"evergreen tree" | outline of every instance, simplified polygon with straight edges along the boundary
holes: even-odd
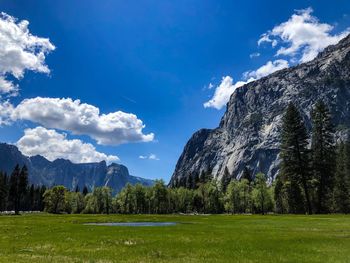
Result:
[[[195,172],[194,179],[193,178],[193,183],[194,189],[197,189],[198,188],[198,184],[200,183],[199,175],[198,172]]]
[[[19,175],[18,184],[18,194],[17,192],[19,203],[19,208],[22,210],[26,210],[26,202],[27,204],[26,197],[28,185],[28,170],[26,166],[24,165],[21,170]]]
[[[281,177],[282,176],[278,175],[277,176],[274,183],[274,192],[275,208],[277,213],[281,213],[282,214],[287,212],[286,201],[286,197],[284,185],[281,179]]]
[[[349,142],[345,143],[341,142],[338,148],[337,154],[336,169],[334,189],[334,211],[341,213],[350,213],[350,169],[348,169],[350,160],[349,156],[350,150]]]
[[[189,189],[193,189],[194,187],[193,186],[193,182],[192,175],[188,175],[186,178],[186,186],[185,187]]]
[[[253,180],[253,178],[251,172],[247,166],[245,166],[243,172],[243,173],[240,179],[245,179],[249,181],[250,184]]]
[[[8,193],[8,179],[6,173],[4,173],[0,172],[0,211],[4,211],[7,209]]]
[[[33,211],[35,206],[36,201],[35,198],[36,200],[35,192],[35,188],[33,184],[31,184],[29,191],[28,197],[27,200],[28,200],[27,203],[28,203],[27,207],[28,211]]]
[[[307,146],[308,144],[308,137],[304,123],[296,107],[291,102],[287,108],[283,121],[281,136],[281,179],[287,190],[287,195],[289,210],[292,213],[303,213],[306,211],[310,214],[312,213],[312,209],[309,191],[309,183],[310,179],[309,166],[309,159]]]
[[[46,190],[46,185],[45,187],[44,185],[40,187],[39,191],[38,204],[38,209],[36,210],[43,211],[44,211],[45,206],[44,199],[44,193],[45,193],[47,189]]]
[[[328,108],[322,101],[318,101],[315,106],[312,112],[312,143],[311,147],[312,157],[312,168],[313,176],[317,181],[317,213],[326,213],[330,212],[335,170],[335,157],[334,134],[334,128],[331,120],[331,116]]]
[[[75,191],[76,193],[80,192],[79,185],[76,185]]]
[[[222,189],[223,192],[226,192],[227,187],[231,180],[231,176],[229,172],[227,167],[225,167],[224,173],[221,181]]]
[[[83,191],[84,192],[82,192],[85,197],[89,192],[87,187],[85,186],[84,185]]]
[[[19,212],[20,199],[19,192],[19,183],[20,169],[19,165],[16,165],[10,177],[9,186],[9,208],[10,210],[14,210],[17,215]]]

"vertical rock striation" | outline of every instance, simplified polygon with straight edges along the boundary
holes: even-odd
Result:
[[[210,170],[213,177],[221,179],[226,169],[231,177],[239,178],[246,165],[253,173],[264,172],[272,180],[279,171],[279,152],[281,121],[286,107],[291,101],[299,108],[309,131],[311,127],[310,112],[316,102],[321,99],[327,104],[333,114],[338,138],[345,136],[349,132],[350,126],[350,36],[348,36],[335,45],[329,46],[312,61],[290,68],[281,70],[259,80],[249,83],[238,89],[232,94],[225,113],[218,128],[212,130],[204,129],[197,132],[191,137],[178,161],[170,182],[171,187],[181,185],[187,178]]]

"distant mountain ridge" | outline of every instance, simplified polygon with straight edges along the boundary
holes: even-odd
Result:
[[[231,178],[240,178],[246,166],[254,174],[261,172],[265,173],[271,180],[275,177],[279,170],[279,158],[280,134],[283,114],[288,104],[292,101],[299,109],[309,132],[311,128],[311,122],[310,113],[316,102],[321,99],[326,103],[332,114],[337,133],[337,138],[345,138],[350,130],[350,36],[348,35],[337,44],[328,47],[313,60],[296,66],[278,71],[268,76],[247,84],[237,89],[231,96],[225,113],[218,127],[214,129],[203,129],[196,132],[187,143],[178,161],[170,182],[170,186],[179,186],[184,184],[195,176],[203,173],[209,173],[215,178],[220,179],[226,174]]]
[[[112,188],[114,193],[119,192],[127,183],[134,184],[139,183],[145,186],[152,186],[155,181],[130,175],[127,167],[123,165],[114,163],[107,165],[105,161],[103,161],[96,163],[72,163],[71,161],[64,159],[57,159],[51,162],[42,156],[39,155],[30,157],[23,155],[16,146],[4,143],[0,143],[0,170],[8,173],[9,175],[11,173],[16,164],[27,166],[29,171],[29,183],[37,185],[44,185],[50,187],[54,185],[63,185],[70,189],[75,189],[77,185],[82,190],[84,186],[87,186],[89,190],[99,186],[107,186]]]

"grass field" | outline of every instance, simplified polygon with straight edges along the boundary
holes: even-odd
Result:
[[[0,216],[0,262],[7,262],[294,262],[350,262],[350,216],[333,215],[327,216],[244,216],[216,215],[206,216],[166,215],[162,216],[144,215],[127,216],[123,215],[63,215],[34,214],[18,216]],[[180,223],[174,226],[150,227],[128,227],[94,226],[82,224],[89,222],[127,222],[129,221],[170,221]]]

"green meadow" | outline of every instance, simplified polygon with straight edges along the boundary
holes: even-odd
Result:
[[[0,262],[7,262],[309,262],[350,262],[350,216],[338,215],[310,216],[280,215],[267,215],[263,216],[255,215],[54,215],[42,213],[17,216],[0,216]],[[99,222],[143,222],[141,221],[164,222],[175,222],[179,224],[172,226],[133,227],[121,226],[102,226],[84,225],[84,223]]]

